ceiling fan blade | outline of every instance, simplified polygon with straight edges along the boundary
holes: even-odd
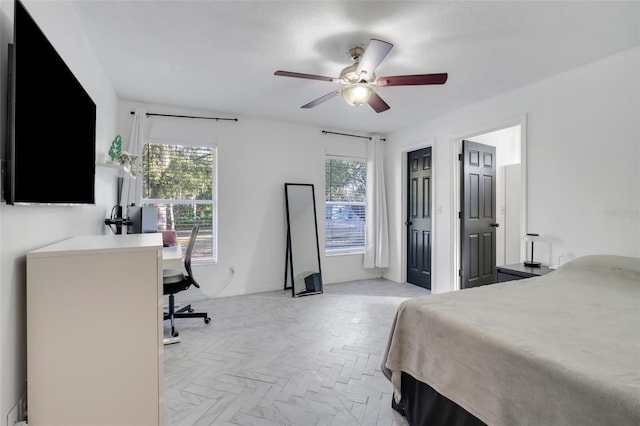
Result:
[[[447,81],[448,75],[447,73],[437,73],[435,74],[422,74],[412,75],[394,76],[380,77],[375,80],[375,84],[378,86],[396,86],[419,85],[424,85],[443,84]]]
[[[389,52],[393,46],[393,44],[383,41],[375,39],[371,39],[362,56],[360,59],[357,67],[355,73],[360,79],[369,80],[374,74],[376,69]]]
[[[371,96],[368,101],[368,104],[378,113],[388,110],[390,107],[378,94],[374,92]]]
[[[282,76],[300,78],[315,80],[326,81],[330,82],[337,81],[341,81],[335,78],[317,75],[301,73],[293,72],[279,70],[273,73],[277,76]]]
[[[323,96],[304,105],[300,107],[303,108],[312,108],[338,95],[339,95],[340,91],[339,90],[335,90]]]

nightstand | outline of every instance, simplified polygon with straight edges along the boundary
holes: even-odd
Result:
[[[517,280],[539,276],[544,275],[552,271],[554,271],[547,266],[542,265],[539,267],[528,267],[521,263],[515,264],[499,266],[496,268],[497,272],[497,282],[504,282],[513,280]]]

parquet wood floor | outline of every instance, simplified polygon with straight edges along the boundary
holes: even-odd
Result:
[[[233,425],[258,426],[290,425],[295,426],[347,426],[351,425],[380,426],[406,426],[406,420],[391,408],[392,386],[382,373],[380,366],[396,307],[404,300],[429,294],[428,290],[409,284],[400,284],[380,279],[326,285],[323,294],[292,298],[290,290],[212,299],[192,303],[195,310],[208,312],[213,321],[207,325],[200,319],[176,319],[181,342],[164,347],[165,370],[164,395],[165,424],[177,426]],[[168,335],[168,320],[165,324],[165,335]]]

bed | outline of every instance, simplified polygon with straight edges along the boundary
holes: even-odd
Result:
[[[578,258],[543,276],[406,300],[398,307],[382,362],[383,373],[392,383],[394,392],[393,407],[405,415],[412,426],[441,425],[640,425],[640,258],[595,255]]]

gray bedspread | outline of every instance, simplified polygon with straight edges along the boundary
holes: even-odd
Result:
[[[489,425],[640,425],[640,258],[601,255],[581,257],[544,276],[422,297],[405,301],[398,308],[382,363],[383,372],[392,382],[397,400],[400,396],[400,379],[402,371],[427,384]]]

